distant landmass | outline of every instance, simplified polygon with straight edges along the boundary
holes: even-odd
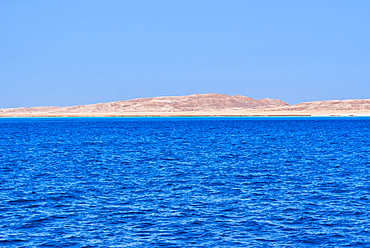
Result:
[[[280,100],[266,98],[258,100],[239,95],[228,95],[210,93],[206,94],[196,94],[185,96],[141,98],[131,100],[64,107],[46,107],[14,108],[0,109],[0,117],[71,117],[126,116],[370,116],[370,99],[358,100],[340,100],[318,101],[303,103],[292,105]]]

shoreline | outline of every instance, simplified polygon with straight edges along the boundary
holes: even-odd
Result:
[[[126,118],[138,117],[136,118],[145,117],[370,117],[370,114],[310,114],[116,114],[98,115],[100,114],[94,115],[55,115],[51,114],[51,115],[45,114],[47,115],[0,115],[0,118],[109,118],[107,117],[114,118],[121,118],[128,117]]]

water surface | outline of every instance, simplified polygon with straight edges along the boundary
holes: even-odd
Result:
[[[370,246],[370,118],[254,118],[0,118],[0,246],[19,247],[52,246],[59,247],[249,247],[307,247]]]

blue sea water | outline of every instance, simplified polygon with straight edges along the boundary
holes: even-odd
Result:
[[[303,118],[254,118],[0,118],[0,247],[317,247],[370,246],[370,118]]]

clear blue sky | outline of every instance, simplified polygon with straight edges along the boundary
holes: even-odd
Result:
[[[292,104],[307,101],[317,100],[370,98],[370,0],[364,0],[268,0],[195,0],[155,0],[116,0],[53,0],[23,1],[1,0],[0,8],[0,107],[41,106],[62,106],[132,99],[142,97],[184,95],[198,93],[240,94],[254,98],[271,98],[280,99]]]

